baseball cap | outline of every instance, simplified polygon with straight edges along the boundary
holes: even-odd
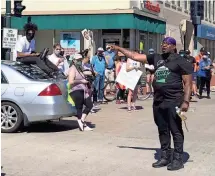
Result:
[[[83,58],[81,54],[75,54],[73,57],[73,59],[78,60],[78,59],[82,59]]]
[[[189,49],[187,49],[186,51],[185,49],[185,54],[189,55],[191,53]]]
[[[154,50],[155,49],[151,48],[150,47],[149,52],[154,52]]]
[[[99,51],[103,51],[105,50],[101,47],[100,47],[96,50]]]
[[[174,38],[170,37],[167,37],[163,39],[163,43],[166,43],[170,45],[176,45],[176,40]]]

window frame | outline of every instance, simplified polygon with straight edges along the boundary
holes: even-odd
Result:
[[[9,84],[8,80],[5,75],[3,71],[1,69],[1,84],[8,84]],[[3,83],[2,82],[2,76],[4,78],[5,82]]]

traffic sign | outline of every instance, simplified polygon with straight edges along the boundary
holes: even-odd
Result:
[[[18,31],[17,29],[7,28],[3,28],[3,33],[2,46],[3,48],[7,48],[14,49],[16,44],[18,35]]]

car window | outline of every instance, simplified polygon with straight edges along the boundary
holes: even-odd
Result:
[[[1,84],[7,84],[8,82],[4,75],[2,71],[1,72]]]
[[[51,77],[39,68],[37,66],[31,65],[19,64],[15,64],[10,66],[14,67],[13,68],[25,76],[31,79],[48,79]]]

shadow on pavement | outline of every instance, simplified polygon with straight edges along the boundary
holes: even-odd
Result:
[[[161,156],[161,149],[155,148],[150,148],[140,147],[136,147],[122,146],[117,146],[120,148],[128,148],[132,149],[145,150],[150,150],[155,151],[154,158],[155,160],[159,160]],[[183,155],[183,161],[184,163],[189,162],[194,162],[191,160],[189,160],[190,156],[187,152],[184,152]]]
[[[143,106],[135,106],[136,108],[136,110],[140,110],[144,109]],[[118,109],[127,110],[128,109],[127,106],[125,107],[121,107]]]
[[[23,132],[32,133],[45,133],[60,132],[72,130],[74,130],[78,128],[78,124],[76,120],[59,120],[61,121],[56,121],[40,122],[31,124],[23,129]]]

